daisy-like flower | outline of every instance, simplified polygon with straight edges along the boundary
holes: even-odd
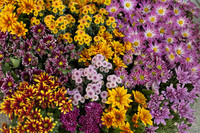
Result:
[[[71,100],[68,101],[64,101],[64,100],[59,104],[59,108],[63,114],[65,114],[71,110],[72,110],[72,107]]]
[[[121,9],[120,7],[119,9],[120,5],[118,2],[113,2],[112,0],[112,2],[108,7],[107,5],[106,10],[111,14],[109,15],[114,15],[114,16],[118,14],[120,14],[118,13],[122,10]]]
[[[150,1],[149,0],[147,1],[142,1],[141,8],[142,8],[142,12],[145,14],[149,13],[151,10],[152,5]]]
[[[149,74],[147,70],[145,70],[139,69],[136,73],[137,84],[139,85],[139,84],[143,85],[149,81]]]
[[[19,8],[21,12],[22,10],[22,13],[25,13],[29,15],[29,14],[33,12],[36,2],[35,0],[21,0],[20,2],[22,3],[19,3]]]
[[[178,45],[175,45],[174,49],[177,57],[182,58],[180,57],[185,57],[185,56],[187,53],[186,48],[184,43],[182,43]]]
[[[17,17],[15,13],[6,13],[2,14],[1,12],[0,17],[0,21],[1,19],[0,24],[0,30],[4,32],[8,31],[8,32],[12,31],[15,26],[17,22]]]
[[[33,109],[27,117],[29,120],[35,120],[33,119],[38,120],[42,119],[41,110],[37,108],[36,107],[34,111]]]
[[[134,94],[134,98],[135,102],[136,102],[143,105],[146,104],[146,100],[147,100],[144,95],[140,92],[138,91],[134,91],[133,89],[132,93]]]
[[[108,100],[106,103],[108,104],[112,104],[112,107],[116,107],[116,106],[120,108],[124,109],[124,107],[128,107],[130,102],[133,102],[131,101],[133,100],[129,99],[131,95],[129,94],[127,94],[127,89],[124,89],[124,85],[123,87],[118,87],[114,89],[110,90],[108,90],[109,95]]]
[[[48,133],[53,130],[53,129],[56,124],[51,121],[51,118],[46,117],[42,119],[42,132],[44,133]]]
[[[185,15],[184,17],[182,16],[181,16],[177,19],[176,20],[176,24],[175,22],[176,26],[179,26],[177,27],[182,28],[186,26],[188,22],[186,21],[188,21]]]
[[[119,129],[124,130],[119,133],[133,133],[133,131],[131,131],[129,122],[128,122],[124,123],[124,124],[119,126]]]
[[[12,101],[11,98],[8,98],[4,100],[1,104],[0,108],[1,112],[5,114],[10,116],[11,115],[13,114],[14,108],[12,107],[11,106]]]
[[[26,120],[25,125],[26,131],[31,133],[40,132],[41,132],[41,128],[43,127],[41,127],[43,123],[41,121],[35,120]]]
[[[26,34],[27,31],[28,33],[28,29],[25,28],[26,24],[23,24],[22,20],[21,22],[16,24],[11,32],[11,34],[16,34],[19,38],[21,36],[25,36]]]
[[[160,56],[162,55],[162,50],[160,45],[159,44],[158,45],[156,41],[154,44],[150,43],[149,46],[150,47],[146,50],[149,52],[152,52]]]
[[[121,109],[119,110],[115,108],[110,112],[113,113],[114,117],[114,121],[113,126],[119,127],[117,126],[123,125],[126,117],[126,110],[125,109]]]
[[[139,105],[138,108],[138,114],[140,119],[146,127],[147,124],[152,125],[153,125],[152,118],[152,117],[149,110],[147,110],[142,107],[142,109]]]
[[[191,35],[192,34],[190,30],[189,29],[185,29],[181,31],[181,35],[185,38],[189,38]]]
[[[108,128],[109,128],[113,125],[114,121],[114,117],[115,117],[113,113],[109,112],[107,113],[103,113],[103,115],[101,119],[101,120],[103,123],[102,124],[106,126]]]
[[[159,20],[158,16],[155,12],[151,12],[147,17],[147,18],[149,22],[154,24]]]
[[[154,6],[155,10],[158,15],[164,17],[162,16],[166,16],[169,11],[167,10],[168,6],[169,5],[162,4],[158,4]]]
[[[134,9],[137,4],[137,1],[129,0],[120,0],[122,7],[123,7],[125,12],[131,12],[135,10],[136,9]]]
[[[155,29],[154,29],[149,26],[148,25],[145,29],[145,30],[144,34],[146,39],[151,39],[155,38],[157,34]]]

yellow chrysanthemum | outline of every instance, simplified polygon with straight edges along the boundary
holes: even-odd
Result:
[[[136,102],[140,104],[145,105],[146,104],[146,100],[147,100],[144,95],[140,92],[138,91],[134,91],[133,89],[132,93],[133,91],[135,103]]]
[[[19,8],[21,9],[22,13],[25,13],[29,15],[29,14],[33,12],[36,2],[35,0],[18,0],[22,3],[19,3]]]
[[[1,13],[0,16],[0,21],[1,19],[0,24],[0,30],[4,32],[8,31],[8,32],[12,31],[12,30],[16,24],[17,22],[17,15],[16,17],[15,13]]]
[[[20,36],[24,36],[27,34],[25,33],[29,31],[25,28],[26,24],[23,24],[22,20],[21,22],[16,24],[11,33],[12,34],[16,34],[19,38]]]
[[[101,120],[103,123],[102,124],[106,126],[108,128],[109,128],[113,125],[114,119],[114,115],[110,112],[108,113],[103,113],[103,115],[101,119]]]
[[[113,59],[113,64],[114,62],[117,67],[115,68],[118,69],[118,68],[121,67],[127,68],[127,67],[123,62],[120,57],[115,54],[114,58]]]
[[[110,90],[108,90],[109,94],[108,101],[105,103],[110,104],[112,104],[112,107],[116,107],[116,106],[120,108],[120,109],[124,109],[124,107],[129,107],[129,103],[133,101],[130,99],[129,99],[131,95],[129,94],[127,94],[127,89],[124,89],[124,85],[123,87],[118,87],[114,89]]]
[[[126,116],[126,110],[125,109],[121,109],[119,110],[115,108],[110,112],[114,115],[114,119],[113,126],[117,127],[124,124],[124,123]]]
[[[142,107],[142,109],[139,105],[138,108],[138,114],[140,119],[146,127],[146,124],[153,125],[153,123],[151,119],[152,119],[152,117],[149,110],[147,110]]]
[[[122,130],[124,130],[119,133],[133,133],[133,131],[131,131],[129,122],[125,122],[127,123],[120,126],[118,127]]]

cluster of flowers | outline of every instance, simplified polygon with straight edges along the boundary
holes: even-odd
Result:
[[[60,88],[61,84],[56,77],[50,76],[46,73],[42,73],[38,75],[35,75],[34,80],[35,84],[31,85],[30,86],[28,82],[21,82],[17,88],[19,88],[11,96],[7,96],[1,104],[0,111],[8,115],[9,115],[10,119],[12,120],[16,119],[17,121],[17,126],[15,122],[15,127],[7,127],[6,124],[3,125],[2,132],[42,132],[47,133],[53,130],[58,122],[58,119],[54,113],[58,115],[62,112],[64,114],[65,114],[71,110],[72,110],[72,107],[71,100],[68,100],[68,97],[66,97],[67,92],[65,88],[66,87],[61,87]]]
[[[199,33],[198,24],[192,22],[192,18],[197,16],[199,10],[191,1],[185,2],[181,0],[1,0],[0,5],[0,89],[0,96],[4,97],[1,104],[1,112],[7,114],[12,121],[11,125],[3,124],[2,128],[2,132],[66,132],[77,132],[82,131],[90,133],[107,132],[127,132],[131,133],[136,132],[161,132],[165,131],[182,132],[186,132],[194,121],[194,112],[189,105],[198,98],[200,91],[199,85],[200,81],[199,44]]]

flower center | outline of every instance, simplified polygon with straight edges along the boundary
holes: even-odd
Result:
[[[137,46],[139,45],[139,42],[134,42],[134,45]]]
[[[60,61],[59,64],[61,67],[63,64],[63,62]]]
[[[4,57],[2,56],[4,55],[0,54],[0,58]]]
[[[39,52],[42,50],[39,48],[36,50]]]
[[[183,36],[186,37],[189,35],[187,33],[183,33]]]
[[[65,104],[63,107],[66,109],[68,106]]]
[[[152,16],[150,20],[153,22],[155,21],[155,18],[153,17]]]
[[[32,124],[32,127],[36,128],[36,124]]]
[[[13,36],[14,41],[16,38],[16,36]]]
[[[43,31],[40,29],[38,29],[38,32],[41,33]]]
[[[120,96],[116,97],[116,101],[120,102],[118,101],[120,101],[120,97],[118,97]]]
[[[11,24],[11,21],[9,19],[8,24]]]
[[[140,79],[143,80],[144,80],[144,75],[140,75]]]
[[[165,31],[162,27],[160,30],[160,34],[161,32],[163,34]]]
[[[163,14],[164,12],[164,10],[163,9],[159,9],[158,12],[159,14]]]
[[[187,56],[186,61],[189,62],[190,60],[189,56],[188,58]]]
[[[20,102],[19,106],[22,107],[23,106],[23,102]]]
[[[12,84],[11,82],[8,82],[8,85],[9,87],[13,85]]]
[[[157,48],[155,47],[153,48],[154,52],[157,52]]]
[[[147,37],[152,37],[152,33],[148,32],[150,33],[147,33]]]
[[[30,58],[28,58],[29,63],[32,59]]]
[[[125,5],[128,9],[130,7],[130,3],[126,3],[126,5]]]
[[[160,71],[162,68],[159,64],[157,67]]]
[[[48,97],[46,96],[45,95],[44,100],[48,100]]]
[[[176,8],[174,11],[175,14],[178,14],[179,12]]]
[[[166,40],[170,43],[172,40],[173,39],[169,38]]]
[[[168,53],[169,49],[169,48],[165,48],[165,49]]]
[[[150,10],[146,7],[145,9],[144,7],[144,11],[147,12]]]
[[[111,12],[115,13],[117,11],[115,10],[117,9],[113,8],[112,7]]]
[[[174,59],[174,55],[172,53],[170,56],[171,59]]]
[[[44,126],[46,128],[49,126],[48,123],[45,123]]]
[[[39,117],[35,114],[32,116],[35,118]]]
[[[61,100],[62,99],[61,95],[58,99]]]
[[[181,54],[181,50],[177,50],[177,54],[180,55]]]
[[[183,20],[180,20],[178,21],[179,25],[183,25]]]

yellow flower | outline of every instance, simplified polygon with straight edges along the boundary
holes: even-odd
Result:
[[[112,0],[105,0],[104,3],[106,5],[110,5],[111,1]]]
[[[138,114],[140,119],[146,127],[146,124],[153,125],[153,123],[151,119],[152,119],[152,117],[149,110],[147,110],[142,107],[142,109],[139,105],[138,108]]]
[[[139,118],[138,114],[135,113],[133,117],[132,118],[132,122],[137,123],[138,123],[138,118]]]
[[[144,95],[140,92],[138,91],[134,91],[133,89],[132,93],[134,94],[134,98],[135,102],[136,102],[143,105],[146,104],[146,100],[147,100]]]
[[[100,50],[99,48],[99,53],[106,57],[106,59],[112,59],[112,57],[114,53],[111,48],[112,47],[110,47],[107,45],[103,43],[98,43],[101,44],[99,46]]]
[[[8,32],[12,30],[12,27],[13,29],[17,22],[17,15],[16,17],[15,13],[1,13],[0,16],[0,21],[1,19],[0,24],[0,30],[4,32],[8,31]]]
[[[127,123],[120,126],[119,125],[119,129],[124,130],[119,133],[133,133],[133,131],[131,131],[129,122],[125,122]]]
[[[129,94],[127,94],[127,89],[124,89],[124,85],[123,87],[118,87],[114,89],[110,90],[108,90],[109,94],[108,101],[105,103],[110,104],[112,104],[112,107],[116,107],[116,106],[120,108],[120,109],[124,109],[124,107],[129,107],[129,103],[133,101],[130,99],[129,99],[131,95]]]
[[[101,119],[101,120],[103,123],[102,124],[106,126],[108,128],[109,128],[113,125],[114,119],[115,116],[110,112],[108,113],[103,113],[103,115]]]
[[[127,68],[127,67],[123,62],[120,57],[115,54],[114,58],[113,59],[113,64],[114,62],[117,67],[115,68],[118,69],[118,68],[121,67]]]
[[[90,52],[86,49],[85,49],[81,52],[80,57],[80,58],[78,62],[86,62],[87,60],[91,60],[91,58],[89,54]]]
[[[21,3],[19,3],[20,8],[19,6],[20,10],[21,8],[22,13],[25,13],[29,15],[29,14],[33,12],[36,2],[35,0],[20,0]]]
[[[118,29],[114,29],[113,32],[114,33],[116,37],[124,37],[124,36],[120,31],[119,33]]]
[[[123,51],[124,53],[125,49],[125,46],[124,48],[123,44],[118,41],[113,41],[112,43],[111,41],[111,46],[114,48],[115,52],[115,53],[119,53],[120,55],[124,55]]]
[[[113,126],[117,127],[124,124],[124,123],[126,116],[126,110],[125,109],[121,109],[119,110],[115,108],[110,112],[114,115],[114,119]]]
[[[25,28],[26,24],[23,24],[22,20],[21,22],[16,24],[11,33],[12,34],[16,34],[19,38],[20,36],[24,36],[27,34],[25,33],[29,31]]]

